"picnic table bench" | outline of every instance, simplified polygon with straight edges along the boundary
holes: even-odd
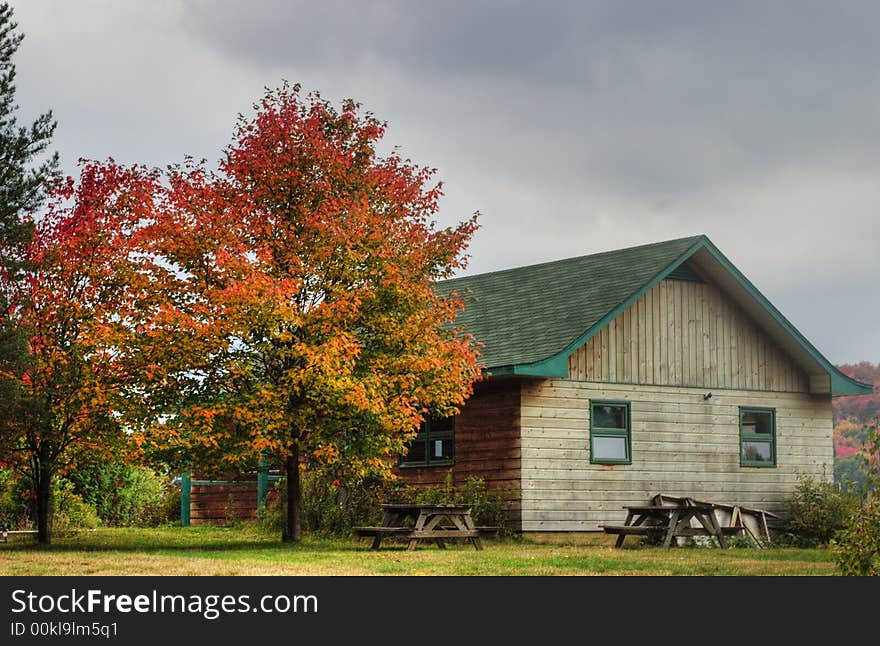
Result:
[[[373,538],[371,549],[378,550],[384,537],[395,536],[408,539],[407,550],[414,550],[419,541],[433,541],[440,549],[445,548],[445,539],[454,538],[468,538],[477,550],[484,549],[480,540],[481,531],[474,524],[471,514],[471,507],[462,505],[404,504],[382,504],[383,520],[381,526],[371,527],[366,526],[353,528],[357,535]]]
[[[624,506],[628,513],[624,525],[604,524],[603,529],[606,533],[618,535],[615,547],[621,547],[627,535],[638,535],[662,538],[664,547],[670,547],[674,538],[683,537],[708,536],[716,540],[721,547],[726,547],[725,537],[740,534],[749,535],[758,548],[763,548],[771,541],[767,520],[778,518],[773,514],[764,510],[698,500],[688,497],[677,497],[658,494],[652,498],[650,504]],[[699,526],[693,526],[692,520],[696,520]]]
[[[621,548],[628,535],[642,535],[663,537],[663,547],[671,547],[674,539],[678,537],[709,536],[717,540],[722,548],[726,547],[725,534],[730,534],[720,527],[715,517],[713,504],[698,504],[686,501],[678,504],[648,505],[633,505],[624,507],[628,512],[624,525],[604,525],[603,529],[606,533],[618,535],[615,546]],[[696,519],[700,527],[691,527],[691,519]]]

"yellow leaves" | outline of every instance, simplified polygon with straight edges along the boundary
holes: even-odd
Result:
[[[327,443],[319,446],[312,451],[313,457],[320,462],[327,464],[334,462],[339,458],[339,451],[335,444],[331,443]]]

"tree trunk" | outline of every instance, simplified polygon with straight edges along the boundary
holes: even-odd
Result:
[[[286,462],[287,499],[286,522],[282,538],[283,542],[298,542],[301,538],[301,498],[299,456],[299,446],[297,442],[291,447],[291,452]]]
[[[36,493],[36,508],[38,540],[39,544],[50,544],[51,540],[52,519],[53,513],[52,474],[50,469],[40,464],[37,472]]]

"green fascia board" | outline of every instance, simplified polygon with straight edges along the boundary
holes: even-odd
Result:
[[[730,273],[737,281],[804,349],[830,376],[832,394],[869,394],[873,392],[873,386],[851,379],[842,373],[820,353],[718,249],[704,234],[689,248],[657,274],[648,282],[600,319],[598,322],[556,354],[537,362],[489,369],[487,372],[492,376],[519,375],[526,376],[563,378],[568,376],[569,360],[570,355],[583,345],[627,308],[658,284],[672,272],[700,249],[704,249]]]

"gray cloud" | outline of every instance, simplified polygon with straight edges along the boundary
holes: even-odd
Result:
[[[483,226],[471,247],[473,272],[704,232],[834,361],[880,360],[878,224],[880,153],[880,43],[876,38],[880,7],[870,2],[360,2],[322,2],[198,0],[154,2],[31,0],[13,3],[26,38],[18,60],[22,109],[54,108],[60,121],[57,143],[69,168],[79,155],[163,164],[190,154],[216,159],[231,134],[235,116],[283,77],[335,99],[353,96],[391,124],[387,140],[417,161],[437,167],[447,189],[440,220],[450,223],[479,208]]]

